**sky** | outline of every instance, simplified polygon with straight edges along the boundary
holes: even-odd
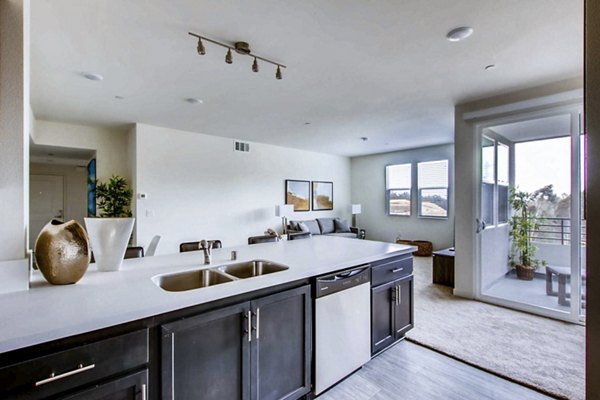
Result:
[[[549,184],[553,184],[555,194],[570,194],[570,137],[565,137],[531,142],[517,143],[515,149],[515,182],[519,189],[529,192],[531,192]]]

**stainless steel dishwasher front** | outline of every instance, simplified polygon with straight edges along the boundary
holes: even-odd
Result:
[[[370,265],[364,265],[350,269],[316,278],[315,311],[315,394],[318,395],[357,369],[370,360],[371,353],[370,281]]]

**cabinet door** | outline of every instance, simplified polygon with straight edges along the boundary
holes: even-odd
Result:
[[[310,392],[312,343],[312,314],[310,290],[310,285],[265,297],[251,302],[251,306],[253,313],[253,331],[251,365],[252,399],[261,400],[290,399],[296,399]]]
[[[396,299],[394,307],[394,333],[395,339],[399,339],[403,338],[406,332],[413,328],[413,275],[396,281],[394,281],[395,287],[395,299]]]
[[[213,400],[222,400],[249,399],[250,385],[248,366],[250,361],[250,337],[248,333],[250,312],[249,302],[239,304],[185,319],[162,326],[162,399],[179,400],[194,399]]]
[[[148,372],[145,370],[134,374],[129,375],[119,379],[115,379],[68,397],[62,397],[63,400],[145,400],[149,398],[148,389]]]
[[[376,287],[371,290],[372,300],[371,304],[372,310],[372,320],[371,324],[372,334],[372,344],[371,348],[372,354],[379,352],[394,342],[395,338],[394,318],[395,310],[395,289],[398,282],[394,281]]]

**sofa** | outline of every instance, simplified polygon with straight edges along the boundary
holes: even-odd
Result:
[[[358,238],[359,229],[355,227],[350,227],[347,221],[337,218],[315,218],[317,219],[299,221],[297,220],[291,220],[288,225],[288,233],[292,234],[300,232],[308,232],[312,235],[325,235],[352,238]]]

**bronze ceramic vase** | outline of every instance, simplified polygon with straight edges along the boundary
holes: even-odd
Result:
[[[54,219],[44,226],[37,238],[35,245],[35,259],[38,267],[47,281],[54,285],[73,284],[80,280],[87,270],[90,262],[91,253],[87,234],[85,230],[77,221],[73,220],[65,222]]]

